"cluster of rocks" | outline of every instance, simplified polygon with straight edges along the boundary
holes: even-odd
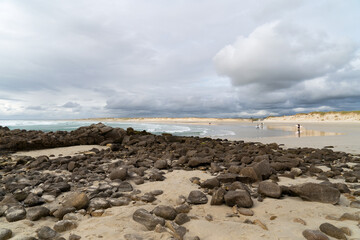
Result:
[[[0,151],[11,151],[57,147],[85,144],[108,144],[109,148],[105,150],[94,149],[81,155],[55,157],[41,156],[36,158],[28,157],[14,157],[10,155],[2,155],[0,166],[0,217],[5,217],[8,222],[15,222],[26,218],[30,221],[37,221],[45,217],[52,217],[58,220],[53,227],[43,227],[37,230],[36,235],[39,239],[62,239],[61,234],[77,227],[77,220],[85,215],[95,217],[101,216],[106,208],[128,205],[131,201],[154,202],[162,190],[143,193],[136,189],[135,185],[142,184],[148,181],[163,181],[165,172],[181,169],[188,170],[198,169],[210,172],[214,177],[204,181],[197,178],[190,179],[193,183],[198,184],[201,190],[191,191],[180,206],[158,206],[149,212],[144,209],[135,210],[133,220],[143,225],[149,230],[160,232],[168,231],[177,239],[183,239],[187,229],[181,225],[191,220],[187,214],[193,204],[205,204],[210,200],[211,205],[225,205],[238,208],[245,214],[252,214],[245,208],[252,208],[254,198],[261,202],[265,197],[280,198],[286,195],[299,197],[307,201],[314,201],[333,204],[338,204],[341,193],[353,196],[351,206],[360,208],[360,201],[355,200],[360,193],[356,184],[360,178],[360,159],[344,152],[335,152],[330,149],[315,149],[309,148],[283,149],[277,144],[248,143],[241,141],[230,141],[218,139],[173,136],[169,134],[153,135],[146,132],[137,132],[130,128],[126,130],[106,126],[102,124],[94,124],[88,127],[83,127],[71,132],[50,132],[15,130],[10,131],[7,127],[0,127]],[[314,176],[323,183],[309,183],[287,187],[278,185],[279,176],[291,178]],[[320,227],[320,233],[315,230],[304,231],[303,236],[308,239],[327,239],[310,237],[316,234],[329,234]],[[0,239],[8,239],[12,234],[10,229],[0,229]],[[331,183],[328,179],[342,179],[351,184]],[[330,171],[323,171],[320,166],[326,166]],[[80,239],[75,235],[71,235],[71,239]],[[59,196],[66,196],[61,201]],[[60,201],[61,204],[51,204]]]

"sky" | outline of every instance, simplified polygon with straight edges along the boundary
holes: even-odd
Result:
[[[258,0],[171,0],[100,0],[0,0],[0,119],[64,119],[102,117],[219,117],[230,118],[293,114],[303,112],[360,110],[360,0]]]

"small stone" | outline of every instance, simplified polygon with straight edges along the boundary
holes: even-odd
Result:
[[[11,238],[12,236],[12,231],[9,229],[4,228],[0,228],[0,240],[6,240]]]
[[[299,223],[306,226],[307,225],[305,221],[303,219],[299,218],[297,218],[293,219],[293,222],[298,223]]]
[[[213,221],[213,216],[209,214],[208,213],[205,217],[206,220],[209,221]]]
[[[327,235],[338,239],[347,239],[342,230],[333,225],[329,223],[324,223],[319,226],[320,230]]]
[[[251,209],[243,208],[239,208],[238,211],[241,215],[249,216],[253,216],[254,214],[254,213]]]
[[[162,194],[163,194],[163,190],[154,190],[149,193],[155,196],[158,196]]]
[[[278,217],[276,216],[274,216],[274,215],[270,217],[270,220],[274,220]]]
[[[58,232],[62,232],[71,230],[77,228],[77,223],[73,221],[69,220],[63,220],[56,222],[56,224],[54,226],[54,230]]]
[[[133,234],[125,234],[124,237],[125,240],[143,240],[143,238],[137,235]]]
[[[49,203],[54,202],[56,198],[52,195],[49,195],[45,194],[47,195],[42,195],[42,197],[45,201],[45,202]]]
[[[9,208],[5,211],[5,214],[7,221],[12,222],[18,221],[24,219],[26,216],[26,210],[21,206],[13,206]]]
[[[146,210],[144,209],[139,209],[135,211],[133,215],[133,220],[143,225],[149,230],[154,230],[157,224],[159,224],[163,226],[165,225],[165,221],[164,219],[153,215]]]
[[[42,240],[51,240],[55,239],[58,235],[58,233],[49,227],[47,226],[43,226],[36,230],[37,234],[37,237]]]
[[[71,234],[69,237],[69,240],[80,240],[81,238],[82,237],[75,234]]]
[[[125,181],[123,182],[121,182],[118,187],[118,192],[129,192],[133,191],[133,187],[132,186],[129,182]]]
[[[191,191],[187,199],[188,203],[193,204],[206,204],[208,201],[207,195],[202,192],[197,190],[193,190],[195,191]]]
[[[308,240],[329,240],[329,238],[323,233],[318,230],[313,230],[307,229],[302,232],[303,236]]]
[[[112,198],[108,199],[108,200],[112,207],[113,206],[124,206],[129,204],[130,203],[130,199],[125,197],[121,197],[119,198]]]
[[[101,217],[103,215],[104,211],[104,209],[99,209],[95,210],[90,213],[92,217]]]
[[[43,199],[37,195],[33,193],[30,193],[24,201],[24,205],[27,206],[31,207],[34,206],[43,204],[45,202],[44,199]]]
[[[259,220],[257,219],[253,221],[253,224],[260,226],[262,229],[267,230],[268,230],[267,226]]]

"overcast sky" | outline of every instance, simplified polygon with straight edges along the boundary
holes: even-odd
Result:
[[[360,110],[360,0],[266,0],[260,1],[246,0],[103,0],[0,0],[0,119],[52,119],[98,117],[246,117],[291,114],[300,112],[341,110]]]

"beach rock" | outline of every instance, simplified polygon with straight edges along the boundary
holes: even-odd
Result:
[[[89,204],[89,208],[98,209],[105,209],[110,207],[110,203],[105,199],[103,198],[95,198],[91,199]]]
[[[184,204],[177,206],[175,209],[178,214],[181,213],[189,213],[191,209],[192,209],[190,205]]]
[[[26,216],[26,210],[21,206],[13,206],[9,208],[5,211],[5,216],[7,221],[9,222],[13,222],[21,220],[25,218]]]
[[[44,199],[43,199],[37,195],[33,193],[30,193],[23,202],[24,202],[24,205],[30,207],[43,204],[44,203],[45,203]]]
[[[87,207],[89,203],[89,199],[85,193],[73,193],[67,197],[66,198],[64,202],[63,201],[63,206],[68,207],[73,207],[77,209],[81,209]]]
[[[139,209],[135,211],[133,215],[133,220],[143,225],[149,230],[154,230],[156,226],[157,225],[159,224],[163,226],[165,225],[165,221],[164,219],[153,215],[146,210],[144,209]]]
[[[161,170],[162,169],[166,169],[168,166],[167,161],[163,159],[161,159],[157,160],[154,164],[154,167]]]
[[[146,202],[154,202],[156,199],[154,195],[150,193],[146,193],[140,197],[140,200]]]
[[[59,219],[60,220],[62,220],[64,215],[68,214],[69,213],[75,212],[76,210],[76,208],[74,207],[60,207],[60,208],[56,210],[53,212],[53,216]]]
[[[280,186],[278,184],[271,182],[260,182],[259,185],[258,189],[258,193],[264,196],[270,197],[273,198],[280,198],[281,196],[282,191]]]
[[[355,200],[357,201],[353,201],[350,203],[350,207],[353,208],[360,208],[360,200]]]
[[[52,240],[59,236],[58,233],[49,227],[47,226],[43,226],[36,230],[37,234],[37,237],[41,240]]]
[[[181,226],[174,222],[166,221],[165,226],[172,231],[172,235],[176,238],[174,239],[178,239],[182,240],[187,231],[185,227]]]
[[[124,237],[125,240],[144,240],[141,236],[134,234],[125,234]]]
[[[112,170],[110,174],[109,173],[109,177],[112,181],[113,180],[117,179],[124,180],[127,178],[128,174],[128,173],[126,168],[118,168],[113,170]]]
[[[242,207],[249,208],[253,206],[253,202],[250,195],[247,191],[243,190],[239,190],[235,191],[228,191],[224,196],[225,204],[231,207],[235,205],[238,207]]]
[[[54,226],[54,230],[57,232],[62,232],[71,230],[77,228],[77,223],[73,221],[69,220],[62,220],[57,222],[56,222]]]
[[[277,171],[291,170],[291,168],[298,167],[300,163],[300,159],[296,158],[291,158],[284,156],[280,156],[282,157],[277,157],[274,161],[270,163],[270,166]]]
[[[214,193],[213,193],[210,204],[213,205],[222,205],[224,202],[224,196],[226,192],[226,190],[222,188],[217,189]]]
[[[176,217],[174,221],[179,225],[181,225],[185,223],[190,221],[190,219],[186,213],[179,213]]]
[[[187,202],[191,204],[206,204],[208,201],[207,195],[202,192],[198,190],[195,190],[190,192],[188,198],[187,197]]]
[[[81,238],[82,237],[75,234],[70,234],[69,239],[70,240],[80,240]]]
[[[126,197],[121,197],[119,198],[112,198],[108,199],[108,200],[112,207],[113,206],[124,206],[129,204],[130,203],[130,199]]]
[[[228,173],[221,173],[223,174],[219,174],[216,178],[218,179],[220,183],[231,183],[235,181],[236,181],[239,176],[238,174]]]
[[[10,229],[4,228],[0,228],[0,240],[6,240],[11,238],[12,236],[12,231]]]
[[[238,211],[241,215],[249,216],[253,216],[254,214],[254,213],[251,209],[243,208],[239,208]]]
[[[342,230],[333,225],[329,223],[324,223],[319,226],[320,230],[327,235],[338,239],[347,239],[345,235]]]
[[[129,192],[133,191],[133,189],[132,185],[128,182],[124,181],[125,182],[121,182],[118,187],[118,190],[116,191],[121,192]]]
[[[202,182],[200,186],[203,188],[205,188],[212,189],[220,186],[220,183],[218,179],[216,178],[213,178],[205,180],[203,183]]]
[[[360,221],[360,214],[350,213],[345,213],[338,219],[342,221],[346,220],[355,221]]]
[[[211,159],[210,158],[200,157],[202,158],[198,157],[195,157],[191,158],[188,162],[188,166],[191,167],[196,167],[202,165],[206,165],[211,163]]]
[[[159,205],[151,212],[157,216],[163,218],[167,220],[174,220],[177,214],[176,210],[173,207],[169,206]]]
[[[51,211],[47,208],[42,206],[35,206],[37,207],[28,208],[27,211],[26,215],[27,219],[31,220],[32,221],[36,221],[43,217],[49,216],[50,212]]]
[[[322,184],[310,183],[305,183],[305,184],[293,186],[290,187],[290,191],[304,200],[311,201],[327,203],[336,204],[339,202],[340,198],[340,191],[337,189],[327,185]]]
[[[313,230],[307,229],[302,232],[303,236],[308,240],[329,240],[329,239],[325,234],[318,230]]]

